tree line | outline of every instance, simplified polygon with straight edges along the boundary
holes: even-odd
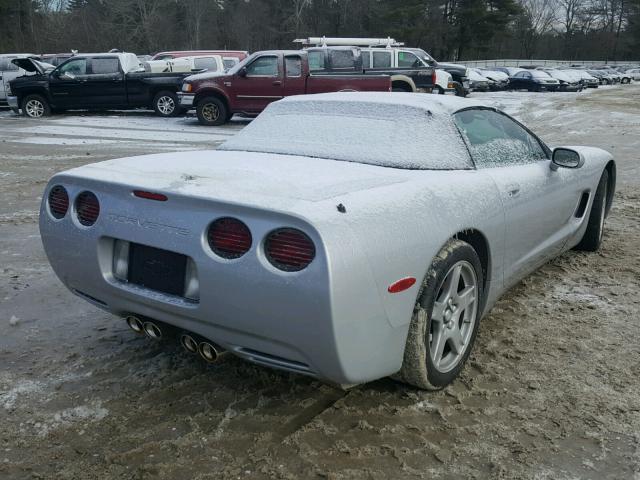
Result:
[[[107,51],[113,48],[143,54],[175,49],[237,49],[253,51],[275,48],[293,48],[292,39],[310,36],[393,37],[411,46],[421,47],[440,60],[467,60],[501,58],[543,58],[563,60],[640,60],[640,0],[0,0],[0,52],[62,53],[73,49],[85,52]]]

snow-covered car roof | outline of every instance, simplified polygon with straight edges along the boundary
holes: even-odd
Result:
[[[395,168],[429,170],[472,169],[473,165],[460,133],[454,123],[452,114],[462,109],[475,106],[485,106],[480,102],[452,96],[389,92],[340,92],[323,94],[288,97],[272,104],[255,120],[238,134],[225,142],[219,149],[225,150],[259,152],[333,159]]]
[[[481,68],[480,71],[482,75],[491,78],[497,79],[508,80],[509,76],[509,75],[501,71],[495,70],[493,70],[489,68]]]
[[[479,69],[469,69],[469,73],[468,76],[470,80],[477,81],[488,81],[489,79],[485,76],[483,75]]]

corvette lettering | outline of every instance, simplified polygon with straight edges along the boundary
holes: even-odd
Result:
[[[109,214],[108,217],[110,221],[118,223],[136,226],[147,229],[164,232],[181,236],[188,236],[191,234],[190,230],[183,228],[167,225],[136,218],[115,214]]]

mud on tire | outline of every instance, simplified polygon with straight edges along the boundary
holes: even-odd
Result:
[[[606,169],[602,175],[595,194],[589,216],[587,228],[581,242],[574,248],[577,250],[589,251],[593,252],[598,250],[602,242],[604,227],[604,222],[606,217],[607,211],[608,181],[609,175]]]
[[[479,257],[471,245],[461,240],[450,239],[434,259],[424,279],[415,305],[406,343],[402,368],[394,378],[422,389],[439,390],[451,383],[460,373],[473,347],[477,333],[483,302],[483,271]],[[444,322],[433,319],[435,304],[442,305],[445,283],[449,281],[449,276],[458,265],[464,265],[470,279],[475,273],[475,307],[473,311],[461,310],[460,319],[454,317],[453,324],[467,323],[467,316],[473,321],[463,336],[467,339],[459,354],[452,348],[450,354],[457,355],[457,360],[443,371],[435,366],[431,351],[431,344],[439,328],[447,328]],[[464,286],[465,282],[459,280],[456,291],[460,285]],[[448,323],[451,323],[451,314],[449,317]]]

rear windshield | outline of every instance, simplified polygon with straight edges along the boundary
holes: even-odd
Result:
[[[532,70],[531,73],[533,77],[540,78],[549,78],[550,76],[549,74],[543,71],[536,70]]]
[[[255,120],[238,134],[223,144],[219,149],[297,155],[347,161],[395,168],[433,170],[472,169],[473,165],[462,139],[449,114],[432,112],[407,105],[362,102],[314,101],[286,101],[273,103]]]

